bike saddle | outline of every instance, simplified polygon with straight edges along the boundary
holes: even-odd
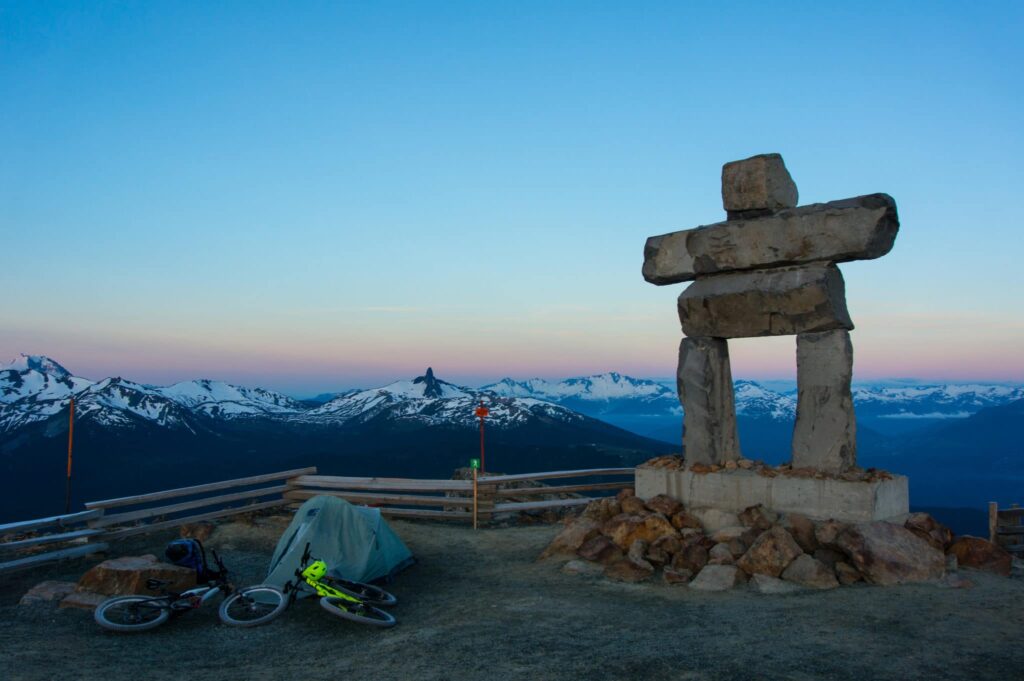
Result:
[[[149,578],[151,579],[147,579],[146,584],[147,589],[151,591],[156,591],[161,589],[171,583],[169,580],[162,580],[154,578]]]

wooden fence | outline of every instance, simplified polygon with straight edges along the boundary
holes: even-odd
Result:
[[[296,477],[316,473],[315,467],[280,472],[114,499],[86,503],[84,512],[67,515],[0,525],[0,562],[0,574],[69,558],[79,557],[106,550],[110,541],[185,524],[285,505],[289,502],[283,495]],[[31,554],[24,557],[7,560],[11,554]],[[224,495],[219,492],[232,490]]]
[[[389,517],[474,520],[474,485],[472,480],[427,480],[423,479],[305,475],[293,480],[294,489],[285,492],[284,497],[297,503],[318,495],[336,496],[353,503],[379,507]],[[476,514],[478,519],[490,519],[496,514],[562,508],[589,503],[594,498],[581,493],[615,490],[633,486],[634,468],[605,468],[479,477],[476,482]],[[547,480],[578,478],[574,484],[553,486],[539,483]],[[592,480],[610,477],[621,478],[616,481],[596,482]]]
[[[999,510],[997,502],[989,502],[989,527],[990,541],[1001,546],[1009,552],[1024,556],[1024,508],[1020,508],[1017,504],[1012,504],[1010,508]]]
[[[610,492],[633,486],[634,468],[613,468],[486,476],[471,480],[456,480],[322,476],[312,467],[86,503],[84,512],[0,525],[0,562],[0,574],[69,558],[79,557],[107,550],[111,541],[181,525],[297,503],[321,494],[341,497],[353,503],[378,507],[388,517],[437,519],[476,522],[501,514],[563,508],[589,503],[594,497],[583,494]],[[569,484],[560,484],[568,479],[577,479]],[[556,479],[559,484],[545,484]]]

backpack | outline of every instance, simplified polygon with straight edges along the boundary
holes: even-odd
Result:
[[[179,539],[169,542],[165,550],[166,557],[175,565],[195,570],[197,583],[202,583],[210,580],[216,573],[208,568],[204,547],[198,539]]]

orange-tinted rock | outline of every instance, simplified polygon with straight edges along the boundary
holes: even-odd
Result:
[[[668,566],[663,569],[663,581],[669,585],[686,585],[692,578],[693,574],[690,570],[682,569],[678,570]]]
[[[863,576],[853,566],[846,562],[836,562],[834,569],[838,580],[841,585],[849,585],[863,580]]]
[[[789,533],[781,527],[776,526],[764,532],[755,540],[750,548],[736,563],[746,574],[765,574],[775,577],[779,577],[789,564],[798,556],[802,554],[800,547]]]
[[[815,534],[815,527],[813,522],[805,516],[795,513],[791,513],[786,516],[785,521],[783,525],[795,539],[797,543],[805,553],[812,554],[819,548],[819,544]]]
[[[815,537],[819,545],[828,548],[837,548],[836,543],[836,537],[847,528],[847,524],[834,520],[830,519],[816,526],[815,531]]]
[[[590,502],[585,508],[580,517],[590,518],[602,523],[621,513],[621,506],[617,499],[612,497],[607,497]]]
[[[647,580],[654,575],[655,570],[653,566],[645,560],[641,559],[639,560],[633,559],[627,556],[620,560],[607,565],[604,570],[604,575],[610,579],[626,582],[639,582]]]
[[[954,538],[951,530],[938,522],[928,513],[912,513],[905,522],[904,527],[923,539],[940,551],[945,551]]]
[[[694,529],[701,530],[702,526],[700,520],[686,511],[679,511],[671,516],[671,522],[674,527],[678,529],[690,528]]]
[[[105,595],[89,592],[77,592],[77,591],[64,597],[59,604],[59,608],[71,608],[89,610],[94,610],[97,606],[109,597]]]
[[[765,509],[763,505],[759,504],[747,508],[738,515],[741,525],[748,528],[754,528],[758,530],[768,530],[777,520],[777,514]]]
[[[135,557],[125,557],[107,560],[95,566],[85,573],[78,582],[77,591],[110,595],[133,594],[154,594],[146,586],[147,580],[156,579],[170,582],[165,588],[169,591],[183,591],[195,586],[196,572],[188,568],[157,562],[152,554]]]
[[[198,522],[189,524],[182,525],[179,533],[182,538],[191,538],[199,540],[201,542],[206,542],[213,533],[216,526],[211,522]]]
[[[59,601],[75,591],[77,586],[75,582],[53,581],[43,581],[33,587],[20,599],[19,604],[26,605],[35,603]]]
[[[688,570],[692,573],[697,574],[708,562],[708,550],[698,542],[693,542],[684,546],[673,558],[671,562],[671,567],[677,570]]]
[[[663,494],[659,494],[647,500],[646,505],[647,509],[670,518],[684,509],[682,503],[673,498]]]
[[[836,547],[848,556],[851,562],[869,583],[886,585],[935,580],[940,579],[945,574],[945,556],[928,543],[902,526],[882,521],[851,525],[836,536],[834,543]]]
[[[622,550],[607,537],[603,535],[599,534],[587,540],[578,550],[577,554],[582,558],[587,560],[606,564],[614,561],[622,556]]]
[[[582,517],[567,525],[551,542],[541,555],[541,559],[557,556],[570,556],[575,554],[582,544],[600,532],[602,524],[593,518]]]
[[[678,536],[678,532],[667,519],[659,514],[652,514],[645,517],[623,513],[608,521],[602,528],[602,532],[621,548],[626,551],[635,540],[640,539],[650,544],[665,536]]]
[[[1012,556],[1001,547],[987,540],[971,536],[962,536],[955,540],[947,550],[948,554],[955,556],[959,566],[972,568],[986,571],[1005,576],[1009,576],[1012,565]]]
[[[648,510],[643,500],[635,496],[627,496],[619,502],[623,513],[638,515],[646,514]]]

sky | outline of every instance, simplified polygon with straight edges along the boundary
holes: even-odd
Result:
[[[910,377],[922,380],[1024,381],[1024,244],[1019,205],[1024,169],[1024,4],[1018,2],[784,3],[744,2],[514,3],[0,2],[0,358],[45,353],[84,377],[120,376],[158,385],[203,376],[303,395],[418,376],[429,364],[442,379],[473,385],[507,376],[556,378],[610,371],[653,377],[672,376],[681,335],[674,302],[684,285],[652,287],[640,275],[645,237],[722,220],[720,165],[759,153],[781,152],[806,204],[883,191],[896,198],[902,227],[893,251],[882,259],[844,264],[858,380]],[[731,341],[734,377],[769,380],[795,376],[794,337]]]

